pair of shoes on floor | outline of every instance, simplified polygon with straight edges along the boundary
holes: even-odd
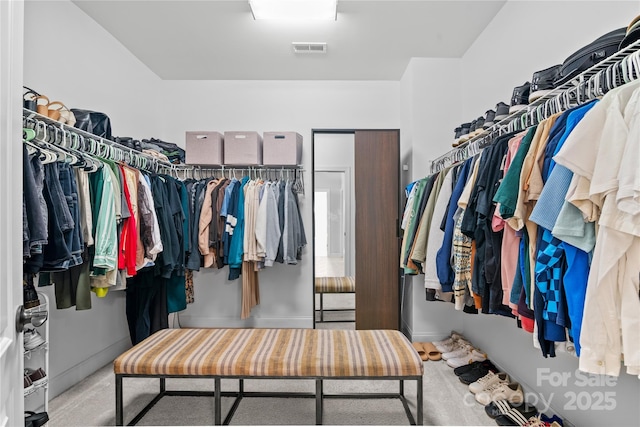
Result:
[[[524,426],[528,422],[530,418],[535,417],[538,412],[535,406],[531,406],[525,403],[514,405],[506,400],[497,400],[499,401],[491,402],[485,406],[485,411],[489,417],[495,420],[498,425],[503,426]]]
[[[446,360],[448,365],[453,368],[457,368],[478,361],[483,361],[487,359],[487,355],[474,347],[468,341],[462,340],[458,340],[452,350],[453,351],[446,352],[442,354],[442,358]]]
[[[40,346],[45,343],[45,341],[35,328],[29,328],[25,330],[23,336],[24,350],[32,350]]]
[[[510,381],[508,374],[502,372],[496,373],[489,371],[486,375],[474,382],[469,384],[468,388],[471,393],[476,394],[483,392],[489,389],[494,387],[495,384],[500,383],[509,383]]]
[[[450,336],[443,340],[437,341],[432,342],[437,349],[442,353],[450,352],[459,348],[460,348],[460,343],[470,344],[462,335],[454,331]]]
[[[441,353],[435,346],[432,342],[415,342],[412,344],[420,356],[423,361],[429,361],[427,360],[436,361],[441,360]]]
[[[506,400],[515,405],[523,404],[524,400],[524,393],[520,384],[516,382],[506,382],[498,381],[475,395],[476,401],[485,406],[492,402],[500,400]]]
[[[487,359],[483,361],[477,361],[454,369],[454,374],[456,374],[462,383],[468,385],[476,381],[485,376],[488,372],[498,373],[499,370],[497,368],[492,362]]]

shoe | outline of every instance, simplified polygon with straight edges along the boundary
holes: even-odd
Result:
[[[31,329],[25,329],[23,338],[24,342],[24,350],[32,350],[40,346],[45,343],[45,341],[36,329],[29,328]]]
[[[471,351],[473,348],[470,343],[462,340],[458,340],[451,346],[449,351],[442,352],[442,359],[446,360],[460,356],[464,355]]]
[[[530,82],[525,82],[522,86],[518,86],[514,88],[513,93],[511,100],[511,105],[509,109],[509,113],[513,113],[520,110],[524,108],[528,105],[528,100],[530,92]]]
[[[454,369],[454,374],[459,377],[467,374],[475,370],[482,369],[492,370],[492,371],[496,372],[498,371],[491,361],[487,360],[481,361],[474,362],[470,364],[459,367]]]
[[[24,378],[24,393],[25,395],[30,393],[34,388],[34,385],[28,376],[25,373]]]
[[[459,340],[465,340],[463,336],[457,332],[453,331],[450,336],[443,340],[437,341],[432,341],[432,342],[436,347],[440,351],[442,352],[442,349],[438,348],[440,346],[446,346],[451,345],[454,341]]]
[[[512,408],[505,413],[496,417],[495,420],[497,425],[504,426],[528,426],[532,422],[532,418],[536,418],[537,421],[536,412],[523,414],[520,410]],[[541,426],[549,426],[543,422],[542,422]],[[522,404],[521,407],[525,407]]]
[[[439,343],[434,342],[434,344],[438,350],[442,353],[447,353],[455,351],[464,348],[471,345],[469,342],[462,338],[454,339],[445,343]]]
[[[521,413],[526,421],[531,417],[537,415],[537,410],[535,406],[528,405],[524,403],[520,405],[514,405],[506,400],[497,400],[499,401],[494,401],[485,406],[485,411],[489,417],[495,419],[500,416],[504,415],[511,411],[515,410]],[[499,425],[505,425],[504,423]]]
[[[33,308],[39,306],[40,304],[39,298],[37,292],[33,283],[33,275],[26,275],[23,279],[23,308],[28,309]]]
[[[500,400],[507,400],[516,405],[520,404],[524,402],[524,394],[520,384],[515,382],[513,383],[495,383],[487,389],[475,395],[478,402],[485,406],[489,404],[490,402]]]
[[[476,349],[471,348],[468,353],[460,356],[448,359],[447,362],[448,366],[454,368],[469,364],[475,361],[482,361],[487,359],[487,354],[483,353]]]
[[[495,111],[490,109],[485,114],[485,118],[483,126],[483,129],[487,129],[496,123],[494,122],[496,113]]]
[[[494,384],[500,382],[506,383],[510,382],[509,376],[505,373],[500,373],[496,374],[490,371],[487,374],[475,382],[469,384],[469,391],[474,394],[481,392],[490,387]]]
[[[463,123],[461,126],[461,135],[458,141],[458,145],[459,145],[464,142],[466,142],[469,138],[469,134],[471,125],[470,121],[469,123]]]
[[[528,102],[530,103],[547,94],[556,87],[554,83],[560,74],[561,65],[556,65],[546,69],[534,72],[532,78]]]
[[[498,122],[506,118],[509,114],[509,105],[503,102],[500,102],[496,105],[495,112],[494,122]]]
[[[43,384],[47,382],[47,377],[45,371],[41,368],[39,368],[35,370],[27,368],[26,370],[25,368],[25,377],[26,375],[30,379],[34,386],[38,386]]]
[[[30,411],[25,411],[25,427],[40,427],[46,424],[49,420],[48,413],[46,412],[41,412],[37,413]]]
[[[462,128],[463,127],[459,126],[455,128],[454,133],[454,140],[452,144],[453,147],[455,147],[460,143],[458,142],[461,136],[461,132]]]
[[[477,120],[476,125],[476,135],[478,135],[482,133],[484,129],[485,119],[485,117],[484,116],[480,116]]]

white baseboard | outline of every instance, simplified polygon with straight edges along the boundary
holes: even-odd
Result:
[[[243,320],[233,317],[215,317],[191,316],[182,314],[179,318],[181,327],[204,328],[297,328],[313,328],[313,319],[311,316],[297,317],[287,317],[281,318],[271,317],[267,318],[259,317],[253,317]]]
[[[70,388],[112,361],[125,351],[131,347],[131,342],[128,336],[122,339],[102,350],[71,368],[51,378],[49,384],[49,400],[50,400]]]

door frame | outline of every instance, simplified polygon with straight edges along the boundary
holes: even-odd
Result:
[[[0,198],[3,202],[3,207],[0,211],[0,289],[0,384],[0,427],[24,424],[24,415],[23,370],[24,366],[22,336],[16,330],[16,313],[22,302],[22,202],[22,160],[22,107],[24,0],[0,1]]]

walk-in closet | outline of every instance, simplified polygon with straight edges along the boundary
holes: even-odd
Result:
[[[596,1],[474,0],[435,1],[337,0],[323,19],[262,17],[264,0],[191,1],[0,0],[0,278],[0,425],[14,426],[284,424],[431,425],[637,426],[640,422],[639,266],[638,164],[640,53],[640,4],[637,0]],[[317,0],[293,0],[280,11],[306,13]]]

